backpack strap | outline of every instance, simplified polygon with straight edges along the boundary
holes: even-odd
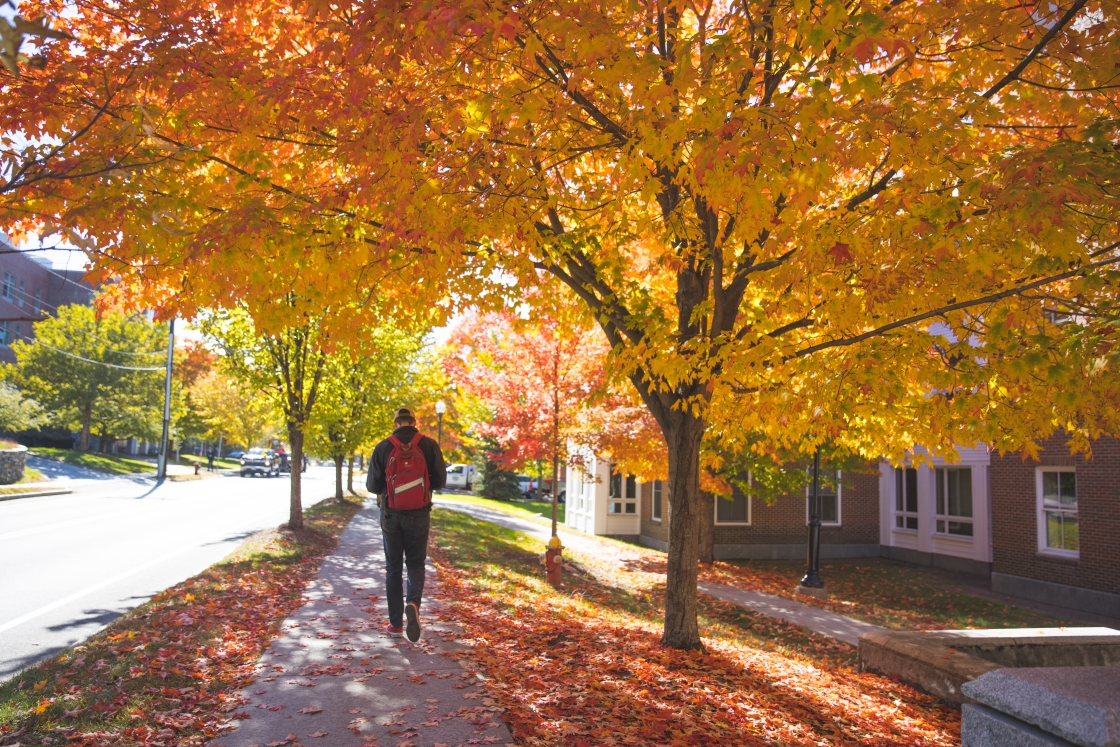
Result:
[[[400,448],[402,449],[406,448],[403,442],[401,442],[395,435],[390,435],[389,440],[396,448]]]
[[[418,448],[420,442],[423,436],[420,432],[417,432],[413,438],[409,441],[409,446],[414,448]]]

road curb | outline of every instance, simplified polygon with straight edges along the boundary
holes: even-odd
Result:
[[[54,489],[43,491],[34,491],[16,494],[0,495],[0,501],[14,500],[18,499],[50,496],[70,494],[74,491],[70,489]]]

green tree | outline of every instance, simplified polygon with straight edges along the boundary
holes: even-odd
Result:
[[[427,399],[426,372],[430,367],[422,335],[402,330],[388,322],[361,335],[362,345],[338,347],[329,357],[319,399],[308,434],[310,449],[333,459],[335,467],[336,497],[341,499],[343,495],[342,465],[347,458],[385,436],[391,428],[394,411],[404,403],[414,403]]]
[[[41,405],[33,399],[25,397],[19,388],[8,382],[0,382],[0,431],[12,433],[33,429],[44,423],[46,419]]]
[[[305,438],[320,392],[329,357],[326,347],[327,340],[320,328],[325,308],[316,314],[298,308],[294,297],[288,296],[267,305],[263,318],[276,319],[281,326],[274,330],[257,329],[245,307],[212,313],[202,320],[202,332],[220,347],[224,355],[223,365],[242,386],[267,393],[282,416],[287,433],[292,458],[289,529],[303,528],[301,469]]]
[[[191,398],[202,420],[206,425],[206,435],[214,440],[224,436],[226,444],[236,444],[248,448],[259,445],[273,430],[278,419],[274,402],[262,391],[240,384],[225,372],[215,370],[198,380],[190,390]]]
[[[52,424],[80,430],[79,448],[87,451],[94,429],[101,438],[101,447],[104,451],[113,438],[122,437],[155,438],[160,430],[163,383],[163,359],[167,333],[165,325],[152,323],[142,316],[112,311],[100,313],[88,305],[61,306],[58,316],[36,323],[34,340],[15,342],[12,347],[18,364],[5,366],[5,377],[43,405]]]

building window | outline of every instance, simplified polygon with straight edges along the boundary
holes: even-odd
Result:
[[[1039,538],[1040,551],[1072,556],[1077,556],[1079,552],[1078,503],[1076,487],[1076,474],[1074,470],[1039,469],[1038,474]]]
[[[2,289],[0,293],[5,300],[10,301],[14,301],[15,295],[15,277],[10,273],[5,272],[4,275]]]
[[[13,341],[18,341],[23,339],[22,332],[22,325],[17,323],[14,329],[14,336]]]
[[[751,503],[749,495],[744,494],[738,486],[733,484],[731,496],[714,496],[715,510],[715,524],[728,524],[749,525],[751,521]],[[750,484],[751,477],[748,473],[748,484]]]
[[[822,471],[819,476],[820,518],[822,525],[839,525],[841,521],[841,496],[840,479],[841,473],[830,474]],[[811,470],[810,472],[810,482],[806,489],[806,523],[810,521],[812,510],[812,493]]]
[[[35,302],[35,310],[36,314],[41,314],[42,310],[42,289],[36,289],[34,294]]]
[[[918,530],[917,470],[913,468],[895,468],[895,529]]]
[[[652,488],[652,520],[656,522],[662,522],[663,484],[661,480],[654,480]]]
[[[10,326],[10,322],[0,322],[0,347],[5,347],[9,345],[11,341],[10,339],[11,335]]]
[[[608,514],[623,515],[637,515],[637,488],[636,479],[633,475],[624,477],[612,464],[610,474],[608,500]]]
[[[20,308],[23,308],[25,304],[25,281],[21,279],[19,282],[19,290],[17,299],[17,303]]]
[[[937,468],[935,472],[936,480],[936,533],[962,537],[973,537],[973,517],[971,468]]]

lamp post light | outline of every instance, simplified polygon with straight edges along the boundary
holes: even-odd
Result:
[[[797,592],[803,594],[820,598],[828,598],[824,583],[819,574],[820,548],[820,531],[821,527],[820,514],[820,447],[814,453],[813,476],[813,483],[808,532],[808,546],[807,569],[797,588]]]
[[[437,415],[437,443],[442,449],[442,423],[443,417],[446,411],[446,405],[442,399],[435,404],[435,411]]]

